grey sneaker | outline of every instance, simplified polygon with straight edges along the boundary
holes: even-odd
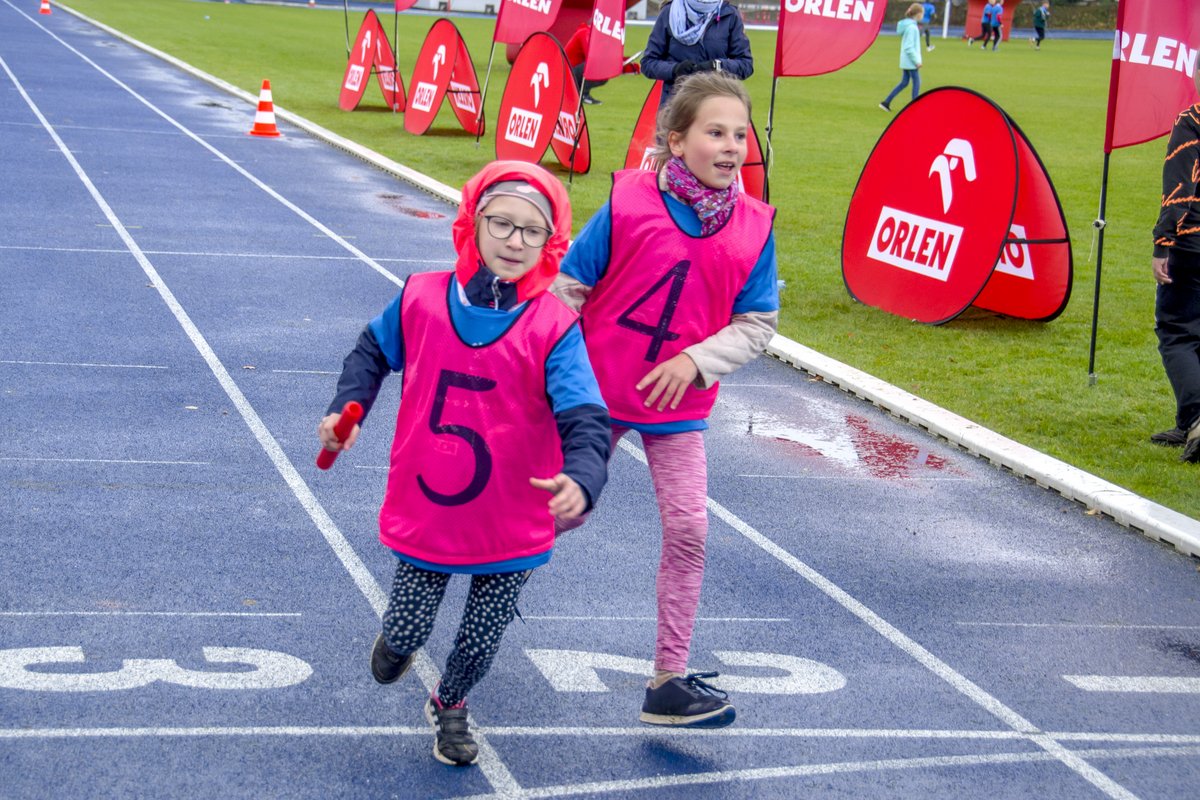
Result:
[[[728,701],[726,693],[707,683],[703,679],[718,676],[716,672],[690,674],[685,678],[674,677],[656,689],[647,688],[639,721],[649,724],[680,727],[709,728],[723,727],[732,723],[736,717],[736,711]]]
[[[478,757],[478,747],[469,731],[468,718],[468,711],[464,702],[457,707],[444,707],[432,695],[427,701],[424,709],[426,718],[433,727],[435,735],[433,755],[441,763],[453,766],[467,766],[475,763]]]
[[[878,105],[878,107],[886,112],[891,112],[890,106],[887,103],[881,102]]]
[[[377,682],[383,684],[392,684],[406,673],[413,663],[415,654],[400,656],[393,653],[387,645],[382,632],[376,638],[371,654],[370,663],[372,675]]]

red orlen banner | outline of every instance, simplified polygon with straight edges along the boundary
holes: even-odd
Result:
[[[538,32],[526,40],[512,66],[501,101],[496,132],[496,154],[498,159],[511,159],[536,163],[540,161],[552,137],[566,89],[571,80],[565,56],[558,41],[550,34]]]
[[[590,169],[590,142],[585,114],[580,99],[578,90],[573,80],[566,80],[563,100],[550,144],[555,155],[561,164],[575,173],[587,173]],[[569,62],[567,62],[567,74],[570,74]],[[562,57],[566,63],[565,50]]]
[[[461,126],[469,133],[478,137],[483,135],[486,125],[485,121],[479,111],[481,93],[476,71],[464,40],[459,33],[458,38],[458,49],[451,74],[448,93],[453,111]]]
[[[886,11],[886,0],[783,0],[778,26],[774,77],[820,75],[838,70],[856,60],[876,39]]]
[[[1028,141],[999,107],[971,90],[945,86],[921,96],[896,116],[872,151],[852,197],[843,234],[842,271],[850,295],[861,302],[921,322],[938,324],[951,320],[973,303],[1008,316],[1042,320],[1053,319],[1065,306],[1071,281],[1071,259],[1065,221],[1049,178]]]
[[[429,31],[416,61],[410,83],[411,94],[404,122],[405,131],[417,135],[425,133],[432,124],[448,91],[453,91],[452,100],[457,118],[470,133],[476,133],[475,112],[471,111],[469,125],[464,119],[461,106],[477,108],[470,93],[479,94],[473,66],[459,31],[449,19],[442,18],[434,22]],[[460,59],[467,63],[460,66]]]
[[[588,80],[606,80],[621,75],[624,65],[625,21],[625,0],[595,0],[593,4],[591,29],[588,40],[588,45],[584,70],[584,78]]]
[[[1121,0],[1118,9],[1111,73],[1105,145],[1105,152],[1151,140],[1169,132],[1178,113],[1198,100],[1193,78],[1200,46],[1200,8],[1195,0]]]
[[[964,31],[964,36],[978,40],[982,35],[982,19],[984,5],[992,2],[992,0],[969,0]],[[1001,32],[1002,40],[1008,41],[1011,31],[1013,14],[1024,0],[1003,0],[1002,4],[1004,8],[1001,18]]]
[[[562,0],[502,0],[497,18],[493,41],[508,43],[523,43],[531,34],[549,30],[557,17]]]
[[[354,110],[360,102],[364,94],[372,72],[377,72],[384,99],[388,107],[396,111],[404,110],[405,94],[403,84],[399,79],[390,44],[374,10],[368,10],[361,25],[349,56],[339,97],[339,108],[348,111]]]
[[[634,128],[624,164],[625,169],[637,169],[650,170],[654,168],[651,153],[655,145],[656,118],[662,86],[662,81],[654,81]],[[766,184],[765,163],[756,130],[751,122],[747,143],[747,157],[739,174],[739,185],[742,191],[760,200],[764,199]]]

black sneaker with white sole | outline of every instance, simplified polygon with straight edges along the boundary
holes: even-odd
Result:
[[[468,711],[464,703],[456,707],[444,707],[431,695],[425,706],[425,716],[434,729],[435,737],[433,756],[441,763],[453,766],[467,766],[472,764],[478,759],[478,747],[469,730]]]
[[[376,638],[371,654],[370,662],[372,675],[377,682],[383,684],[392,684],[406,673],[413,663],[415,653],[404,656],[397,655],[388,647],[382,632]]]
[[[1183,429],[1177,427],[1153,434],[1149,437],[1150,441],[1161,446],[1178,447],[1182,447],[1186,444],[1187,432]]]
[[[726,693],[707,683],[704,679],[716,677],[718,672],[692,673],[684,678],[678,677],[672,678],[656,689],[647,688],[640,718],[642,722],[654,725],[701,728],[715,728],[727,726],[736,719],[736,711],[728,701]]]

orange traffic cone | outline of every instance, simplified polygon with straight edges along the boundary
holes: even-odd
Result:
[[[264,79],[262,85],[253,126],[249,133],[250,135],[276,137],[281,135],[276,126],[272,95],[269,80]]]
[[[45,15],[50,15],[52,12],[49,2],[49,0],[41,0],[41,5],[39,11],[40,14]]]

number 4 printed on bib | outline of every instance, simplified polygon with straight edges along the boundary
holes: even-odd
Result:
[[[670,325],[677,308],[691,264],[687,259],[679,262],[666,273],[617,318],[618,326],[652,337],[645,358],[647,362],[656,363],[664,342],[673,341],[679,338],[680,334],[670,331]],[[656,323],[650,324],[633,319],[634,313],[670,283],[662,311]]]

